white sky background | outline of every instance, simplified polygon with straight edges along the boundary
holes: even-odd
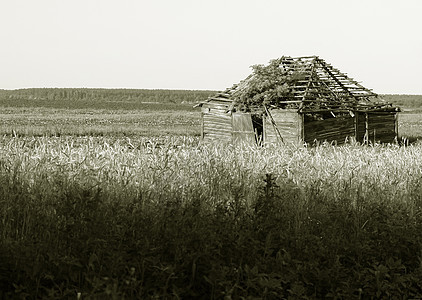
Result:
[[[269,60],[283,56],[298,56],[317,55],[377,93],[422,94],[422,0],[357,0],[353,1],[333,0],[218,0],[208,1],[195,0],[2,0],[0,4],[0,88],[8,89],[38,87],[80,87],[223,90],[245,78],[251,71],[250,66],[254,64],[267,64]]]

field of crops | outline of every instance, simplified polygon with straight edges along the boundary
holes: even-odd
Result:
[[[422,144],[415,139],[421,136],[421,118],[417,112],[406,112],[400,119],[403,136],[413,140],[409,145],[369,145],[349,144],[339,147],[324,144],[314,147],[281,146],[265,148],[223,144],[207,145],[199,142],[199,116],[193,109],[179,110],[150,108],[131,110],[59,108],[55,107],[14,107],[9,105],[1,107],[0,171],[0,298],[49,299],[128,299],[319,299],[422,298]]]
[[[35,108],[18,108],[14,107],[1,110],[0,115],[0,135],[29,136],[133,136],[151,136],[184,135],[188,136],[199,135],[200,129],[200,119],[197,111],[192,111],[192,104],[186,110],[155,109],[133,110],[102,110]]]

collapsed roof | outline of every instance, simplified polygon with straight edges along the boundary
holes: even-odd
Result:
[[[384,100],[371,90],[361,85],[361,84],[340,71],[317,56],[299,57],[294,58],[284,56],[276,61],[283,72],[295,79],[288,81],[288,93],[277,99],[277,107],[286,108],[297,108],[299,112],[338,111],[399,111],[399,108]],[[208,99],[208,101],[215,100],[224,102],[232,100],[234,101],[233,107],[236,105],[236,95],[249,88],[257,74],[251,74],[244,80]]]

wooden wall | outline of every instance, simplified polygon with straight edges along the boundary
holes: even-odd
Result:
[[[212,101],[214,102],[204,103],[201,110],[202,112],[202,138],[206,141],[217,140],[230,142],[232,139],[232,128],[231,113],[229,110],[230,102],[220,101]]]
[[[234,143],[238,143],[250,145],[256,145],[255,132],[253,126],[251,113],[246,113],[236,112],[232,114],[232,139]]]
[[[315,140],[332,142],[335,141],[339,144],[343,144],[347,138],[355,136],[355,118],[348,115],[346,116],[337,116],[336,118],[332,118],[321,120],[304,122],[304,141],[307,143],[312,144]]]
[[[309,121],[305,121],[303,114],[298,113],[296,109],[274,109],[270,111],[272,119],[267,116],[263,118],[263,134],[264,144],[282,143],[293,144],[304,142],[311,144],[315,141],[326,141],[330,142],[335,141],[339,144],[343,144],[349,137],[355,137],[360,143],[371,142],[389,143],[394,142],[397,136],[397,112],[356,112],[354,117],[348,115],[344,115],[322,120]],[[204,140],[215,140],[231,142],[242,141],[250,143],[256,143],[255,136],[255,130],[252,126],[251,115],[242,113],[232,113],[230,109],[231,102],[227,101],[215,101],[217,102],[204,103],[202,107],[202,136]],[[276,123],[274,127],[272,120]]]
[[[396,119],[397,113],[386,113],[378,112],[376,113],[367,113],[368,134],[368,138],[370,142],[388,143],[392,143],[395,139],[397,134],[396,123]]]
[[[337,141],[338,144],[343,144],[347,137],[355,137],[357,141],[363,143],[367,142],[378,143],[393,143],[397,136],[397,114],[394,112],[367,112],[369,113],[359,112],[355,113],[355,117],[344,116],[317,121],[305,122],[304,129],[305,142],[311,143],[315,140],[324,141]]]
[[[357,112],[355,115],[355,119],[356,137],[356,141],[362,143],[366,142],[367,136],[367,122],[366,113],[361,112]]]
[[[264,121],[264,143],[267,144],[284,142],[289,144],[290,143],[297,144],[301,140],[302,132],[302,115],[298,114],[297,110],[291,109],[272,109],[270,113],[276,125],[276,128],[273,125],[270,117],[265,117],[263,123]],[[278,134],[276,129],[277,128],[280,135]],[[282,138],[281,142],[280,134]]]
[[[357,115],[356,125],[357,123],[357,134],[356,138],[358,142],[365,143],[369,142],[374,143],[390,143],[394,142],[398,134],[397,116],[397,112],[371,112],[365,113],[360,111]]]

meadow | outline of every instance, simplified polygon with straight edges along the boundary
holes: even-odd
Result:
[[[399,119],[403,139],[412,142],[390,145],[370,145],[348,144],[337,147],[322,143],[312,147],[277,146],[265,148],[225,144],[202,144],[199,139],[199,117],[190,103],[184,111],[156,105],[130,109],[57,107],[53,106],[14,106],[9,103],[1,106],[0,171],[0,298],[9,299],[157,299],[402,299],[422,297],[422,145],[418,140],[422,125],[418,109],[410,107]]]
[[[0,135],[31,136],[113,136],[117,137],[132,136],[151,136],[184,135],[188,136],[199,135],[200,123],[200,119],[197,111],[192,110],[192,105],[185,106],[185,110],[158,107],[159,109],[151,105],[147,105],[144,109],[130,110],[82,109],[44,108],[46,107],[26,108],[9,107],[1,110],[0,115]]]

